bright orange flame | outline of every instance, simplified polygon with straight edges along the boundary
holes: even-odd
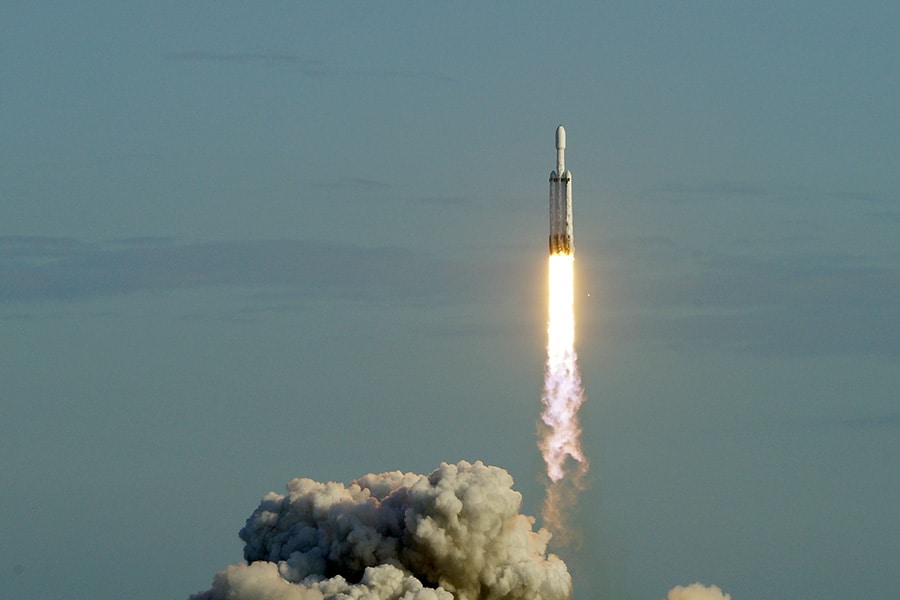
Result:
[[[583,401],[583,392],[577,366],[577,357],[574,347],[574,256],[565,254],[550,255],[549,266],[549,304],[547,360],[544,392],[542,398],[543,405],[542,420],[548,428],[541,441],[541,447],[551,481],[558,482],[566,476],[566,461],[570,458],[582,464],[586,461],[579,442],[580,429],[576,413]]]
[[[564,542],[572,537],[565,527],[565,511],[575,504],[577,490],[581,487],[580,479],[587,472],[588,464],[579,442],[581,429],[576,414],[584,399],[574,346],[575,334],[574,305],[574,257],[570,254],[553,254],[549,260],[549,303],[547,359],[544,390],[542,396],[543,410],[541,416],[540,446],[550,481],[543,513],[545,522]]]
[[[548,354],[548,368],[563,365],[574,370],[575,366],[574,337],[575,330],[574,313],[574,256],[567,254],[555,254],[550,256],[549,263],[549,273]]]

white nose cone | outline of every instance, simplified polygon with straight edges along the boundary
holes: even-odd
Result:
[[[561,124],[556,131],[556,149],[566,149],[566,133],[564,128]]]

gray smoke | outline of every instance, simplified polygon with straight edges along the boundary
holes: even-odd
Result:
[[[247,564],[234,564],[215,575],[211,589],[191,596],[192,600],[347,600],[352,599],[383,600],[565,600],[572,596],[571,578],[563,560],[545,551],[551,534],[544,529],[533,531],[534,518],[519,513],[522,495],[512,489],[513,478],[501,468],[462,461],[455,465],[445,463],[428,475],[396,472],[366,475],[346,485],[339,483],[321,483],[298,477],[287,484],[287,494],[267,493],[240,532]]]

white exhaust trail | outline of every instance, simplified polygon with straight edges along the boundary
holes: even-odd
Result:
[[[566,525],[566,516],[569,509],[574,507],[588,464],[579,440],[581,431],[577,413],[584,399],[574,344],[575,337],[574,304],[574,257],[570,254],[551,254],[549,261],[549,301],[547,359],[542,403],[543,407],[539,429],[539,444],[546,466],[546,472],[550,481],[543,510],[544,523],[556,536],[558,543],[565,544],[571,542],[577,537]]]

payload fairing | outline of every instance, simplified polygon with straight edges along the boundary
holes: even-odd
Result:
[[[565,167],[566,132],[561,124],[556,131],[557,167],[550,175],[550,195],[549,199],[550,209],[550,225],[549,248],[550,254],[561,254],[572,255],[574,250],[573,239],[572,193],[572,175]]]

